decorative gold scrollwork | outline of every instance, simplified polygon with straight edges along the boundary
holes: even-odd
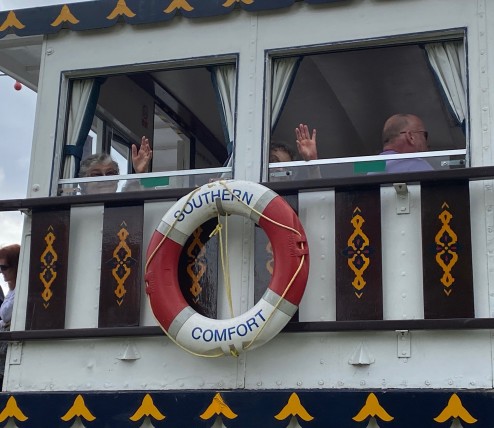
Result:
[[[200,238],[203,230],[200,226],[193,233],[193,239],[187,250],[187,254],[191,260],[191,262],[187,264],[187,272],[192,281],[192,286],[189,288],[196,304],[202,291],[202,288],[200,283],[201,279],[206,272],[206,266],[205,256],[206,246],[202,243]],[[194,251],[198,249],[200,249],[195,256]]]
[[[266,246],[266,252],[268,253],[269,257],[269,258],[266,262],[266,268],[268,272],[272,275],[274,270],[274,256],[272,246],[270,241],[269,240]]]
[[[447,296],[451,295],[452,289],[449,288],[454,283],[455,279],[451,272],[458,260],[457,248],[458,240],[457,234],[453,230],[450,225],[453,216],[449,210],[449,205],[445,202],[441,207],[443,210],[438,217],[441,222],[442,226],[438,233],[435,235],[436,253],[436,261],[443,271],[443,274],[440,280],[445,287],[444,291]]]
[[[117,284],[114,293],[117,298],[117,303],[120,307],[123,303],[123,299],[127,291],[125,287],[125,282],[132,272],[132,265],[134,264],[134,260],[132,257],[132,251],[127,242],[127,238],[130,234],[126,228],[127,224],[123,221],[121,224],[121,228],[117,234],[119,241],[113,252],[113,257],[111,261],[113,265],[112,275]]]
[[[347,257],[347,263],[349,267],[355,275],[352,285],[356,289],[355,294],[357,298],[361,298],[363,294],[363,290],[366,284],[366,282],[363,276],[370,264],[370,243],[369,239],[362,229],[365,222],[364,218],[362,217],[360,208],[356,207],[352,216],[351,223],[354,228],[353,232],[348,239],[347,243],[347,247],[343,250],[343,254]]]
[[[53,244],[56,239],[53,227],[49,226],[47,230],[47,233],[44,238],[46,246],[40,257],[41,267],[41,271],[39,275],[39,278],[43,285],[44,289],[41,295],[44,302],[43,304],[45,308],[48,308],[50,300],[53,295],[51,287],[57,276],[57,269],[56,264],[58,260],[58,255],[54,249]]]

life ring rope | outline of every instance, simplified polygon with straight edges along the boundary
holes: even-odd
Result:
[[[146,275],[150,263],[165,241],[168,237],[169,233],[173,230],[177,222],[179,217],[177,216],[173,222],[167,230],[158,244],[151,254],[146,262],[144,271]],[[174,338],[170,335],[168,331],[160,325],[161,328],[169,339],[176,345],[183,350],[195,356],[213,358],[219,357],[223,356],[223,353],[211,355],[197,353],[185,347],[181,344]],[[188,195],[187,202],[188,202],[200,188],[197,188]],[[185,208],[186,204],[185,203],[181,210],[180,214],[182,214]],[[148,304],[151,305],[150,301],[148,299]],[[146,280],[146,286],[148,283]]]
[[[262,332],[271,319],[286,295],[294,281],[298,275],[304,263],[305,259],[305,255],[302,255],[299,265],[297,269],[287,285],[284,291],[278,300],[273,309],[269,315],[266,322],[261,327],[257,332],[253,338],[244,348],[246,351],[254,343],[257,338]],[[253,212],[270,222],[278,226],[286,229],[291,231],[295,233],[299,236],[301,236],[299,231],[286,225],[280,223],[268,217],[247,204],[231,191],[224,181],[219,183],[226,189],[241,203],[245,205]],[[233,351],[231,351],[232,355],[237,356],[238,356],[238,353],[235,355]],[[221,251],[221,245],[220,247],[220,253]],[[302,247],[303,249],[303,242]]]
[[[230,313],[230,315],[233,319],[234,315],[230,277],[229,263],[228,250],[228,216],[224,216],[225,218],[225,246],[223,243],[223,236],[222,232],[223,228],[220,218],[222,216],[218,213],[217,220],[218,218],[218,223],[214,230],[209,235],[210,238],[217,234],[218,234],[218,238],[220,247],[220,257],[222,268],[223,275],[225,282],[225,286]]]
[[[233,318],[233,306],[232,302],[229,269],[227,244],[225,244],[226,250],[223,250],[222,233],[222,226],[220,222],[221,213],[218,213],[218,224],[215,229],[211,232],[210,237],[219,234],[221,264],[225,281],[225,286],[229,302],[231,315]],[[260,328],[250,342],[243,348],[246,350],[252,346],[272,318],[284,299],[301,270],[305,262],[305,254],[302,253],[299,265],[269,315],[267,316],[266,321]],[[180,211],[180,215],[175,216],[174,220],[163,235],[156,247],[149,256],[144,268],[145,278],[148,271],[148,266],[168,237],[170,233],[175,227],[181,214],[183,214],[187,204],[200,189],[200,187],[190,192]],[[300,237],[303,235],[297,230],[287,225],[278,222],[274,220],[250,206],[240,198],[229,188],[224,180],[220,180],[218,184],[222,185],[231,195],[250,210],[266,220],[277,226],[291,231]],[[169,333],[161,324],[160,326],[169,339],[176,345],[183,350],[195,356],[213,358],[224,356],[224,353],[214,354],[206,354],[198,353],[184,346],[175,339]],[[227,214],[225,217],[226,243],[228,238]],[[238,358],[239,354],[235,349],[231,349],[230,354]],[[304,245],[301,241],[302,249],[304,249]],[[148,280],[145,285],[148,286]],[[226,255],[226,262],[224,261]]]

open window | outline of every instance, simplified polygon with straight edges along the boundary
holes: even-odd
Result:
[[[277,163],[275,158],[269,161],[269,180],[297,178],[352,176],[350,175],[385,172],[386,162],[406,156],[423,158],[436,170],[464,167],[466,162],[466,131],[468,120],[465,47],[462,37],[422,42],[404,42],[383,46],[352,47],[332,46],[324,51],[320,49],[288,55],[284,52],[271,55],[271,127],[267,144],[283,144],[293,155],[293,163]],[[428,133],[429,151],[420,153],[383,155],[382,131],[385,120],[396,113],[409,113],[422,118]],[[317,142],[318,160],[310,163],[310,167],[298,156],[295,129],[299,124],[307,124],[310,131],[317,129]]]
[[[69,97],[64,136],[64,157],[58,189],[59,194],[74,194],[87,193],[87,183],[101,181],[103,192],[149,189],[168,187],[191,187],[203,184],[212,178],[231,177],[231,167],[225,166],[233,146],[235,130],[234,120],[236,104],[236,67],[234,63],[227,63],[183,68],[165,69],[73,79],[69,80]],[[144,172],[133,169],[132,145],[139,149],[143,135],[147,137],[154,155]],[[111,173],[118,169],[118,177],[92,174],[92,178],[87,175],[87,158],[91,161],[99,154],[108,154],[112,159],[103,156],[104,160],[113,161],[113,168],[108,168]],[[94,184],[91,191],[96,192]],[[101,156],[95,162],[101,162]]]

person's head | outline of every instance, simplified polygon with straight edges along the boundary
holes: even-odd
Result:
[[[111,176],[120,174],[118,165],[111,157],[111,156],[105,153],[97,154],[89,156],[80,163],[79,177],[90,177]],[[82,183],[81,186],[82,191],[86,194],[105,193],[112,193],[117,190],[118,182],[116,181],[108,181],[88,183]]]
[[[15,288],[17,275],[19,258],[20,250],[20,246],[17,244],[14,244],[6,246],[0,248],[0,272],[3,274],[4,280],[8,285],[9,289],[13,290]]]
[[[271,142],[270,146],[269,163],[285,162],[289,162],[294,160],[294,156],[290,149],[285,145],[281,143]]]
[[[426,151],[429,149],[427,143],[428,133],[422,120],[417,116],[410,114],[397,114],[390,117],[384,124],[382,136],[383,148],[386,150],[393,150],[399,153],[412,153]]]

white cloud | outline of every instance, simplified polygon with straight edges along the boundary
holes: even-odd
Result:
[[[14,243],[19,243],[19,245],[21,241],[23,222],[23,215],[18,212],[0,212],[0,246],[2,246]]]

